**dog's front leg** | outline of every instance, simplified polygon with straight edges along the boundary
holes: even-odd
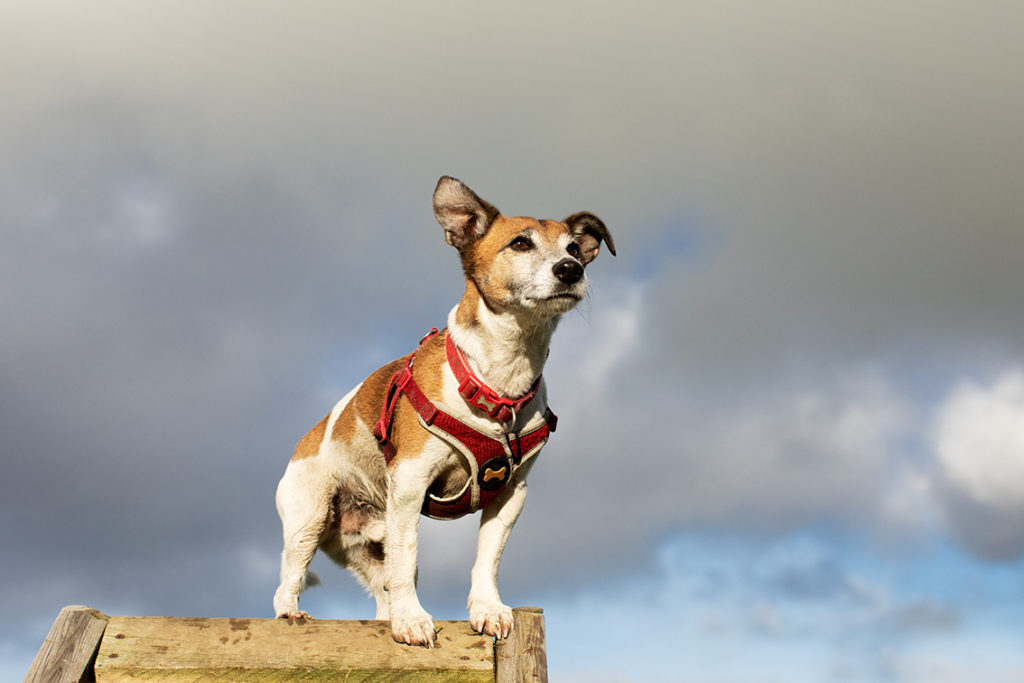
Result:
[[[391,475],[386,514],[385,566],[392,633],[393,637],[397,642],[432,647],[436,638],[432,618],[421,606],[416,591],[418,531],[419,516],[429,481],[429,472],[424,471],[423,458],[399,462]]]
[[[512,610],[501,601],[497,586],[498,566],[509,535],[525,504],[527,490],[524,470],[521,479],[509,487],[483,511],[478,537],[477,557],[471,575],[471,588],[468,601],[471,627],[478,632],[500,638],[506,638],[514,627]]]

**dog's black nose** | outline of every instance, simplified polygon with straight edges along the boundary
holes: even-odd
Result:
[[[574,259],[566,258],[553,265],[553,274],[562,282],[569,285],[574,284],[580,280],[583,276],[584,272],[582,265]]]

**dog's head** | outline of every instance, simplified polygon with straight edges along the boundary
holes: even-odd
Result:
[[[458,249],[467,279],[473,282],[489,307],[500,312],[522,311],[548,317],[569,311],[583,298],[587,290],[586,266],[598,256],[602,240],[614,256],[615,246],[609,231],[598,217],[588,212],[575,213],[562,221],[504,216],[493,206],[479,197],[467,186],[455,178],[444,176],[438,182],[433,198],[435,216],[444,229],[446,241]]]

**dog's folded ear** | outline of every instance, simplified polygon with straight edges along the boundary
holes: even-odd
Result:
[[[601,241],[605,242],[612,255],[616,254],[614,242],[610,233],[602,221],[592,213],[586,212],[579,212],[570,216],[563,221],[568,227],[581,248],[582,254],[581,259],[584,265],[588,264],[598,255]]]
[[[434,192],[433,203],[435,217],[444,229],[446,241],[461,251],[467,245],[484,236],[499,213],[495,207],[480,198],[467,186],[457,179],[444,175],[439,180]]]

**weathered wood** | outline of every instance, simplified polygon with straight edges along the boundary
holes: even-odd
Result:
[[[109,623],[95,663],[96,683],[148,680],[192,681],[205,680],[314,681],[342,680],[357,683],[384,681],[477,683],[495,681],[494,639],[474,633],[466,621],[434,622],[439,631],[434,649],[401,645],[393,642],[388,621],[362,621],[255,619],[215,619],[112,617]]]
[[[24,683],[86,683],[94,680],[92,664],[109,618],[103,613],[85,606],[66,606],[61,610],[42,645],[25,678]]]
[[[514,628],[509,638],[497,641],[496,652],[496,683],[544,683],[548,682],[544,621],[543,610],[538,607],[523,607],[514,609]]]

